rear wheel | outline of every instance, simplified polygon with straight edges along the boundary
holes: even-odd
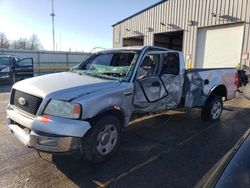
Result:
[[[116,117],[111,115],[112,116],[105,116],[96,121],[96,122],[93,127],[82,140],[82,151],[85,158],[89,161],[95,163],[101,162],[109,158],[114,154],[118,147],[120,141],[121,129],[121,124],[120,120]]]
[[[223,105],[222,98],[218,96],[211,96],[206,103],[206,104],[203,108],[201,114],[201,119],[204,121],[215,121],[219,119],[221,115],[223,109]]]

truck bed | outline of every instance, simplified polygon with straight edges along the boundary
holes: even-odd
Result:
[[[237,91],[237,86],[235,83],[235,77],[237,73],[237,72],[236,68],[208,68],[206,69],[188,69],[185,71],[184,80],[183,94],[184,104],[185,107],[200,107],[204,106],[207,99],[211,92],[218,86],[225,87],[227,92],[227,97],[224,99],[227,100],[234,98],[235,94],[236,89]]]

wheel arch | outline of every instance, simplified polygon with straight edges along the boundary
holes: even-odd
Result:
[[[120,120],[121,124],[121,126],[122,128],[125,124],[125,114],[121,108],[116,106],[114,106],[106,108],[98,113],[92,118],[89,119],[91,126],[94,126],[95,122],[102,118],[103,117],[107,115],[112,115],[116,117]]]
[[[208,95],[208,99],[213,96],[216,95],[216,96],[225,97],[225,100],[227,100],[227,89],[225,85],[223,84],[219,84],[221,85],[214,86],[210,91]]]

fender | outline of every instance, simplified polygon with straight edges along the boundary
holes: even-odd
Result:
[[[91,125],[92,127],[95,121],[96,121],[105,115],[107,115],[112,114],[116,116],[120,119],[122,126],[122,127],[124,126],[126,121],[125,120],[125,114],[123,110],[120,106],[112,106],[105,108],[96,114],[94,117],[90,118]]]

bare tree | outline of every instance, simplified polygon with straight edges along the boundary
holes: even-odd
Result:
[[[30,38],[28,42],[29,42],[29,49],[32,50],[39,50],[43,49],[43,47],[40,41],[37,36],[38,35],[33,34]]]
[[[28,49],[29,43],[27,39],[25,38],[20,38],[18,39],[13,41],[12,44],[12,48],[15,49]]]
[[[9,49],[10,47],[10,43],[8,39],[7,38],[4,33],[0,33],[0,48],[2,48]]]
[[[42,44],[41,44],[39,39],[38,39],[37,35],[33,34],[30,38],[30,39],[23,38],[19,38],[19,39],[12,42],[12,48],[14,49],[18,49],[35,50],[42,50],[43,48]]]

